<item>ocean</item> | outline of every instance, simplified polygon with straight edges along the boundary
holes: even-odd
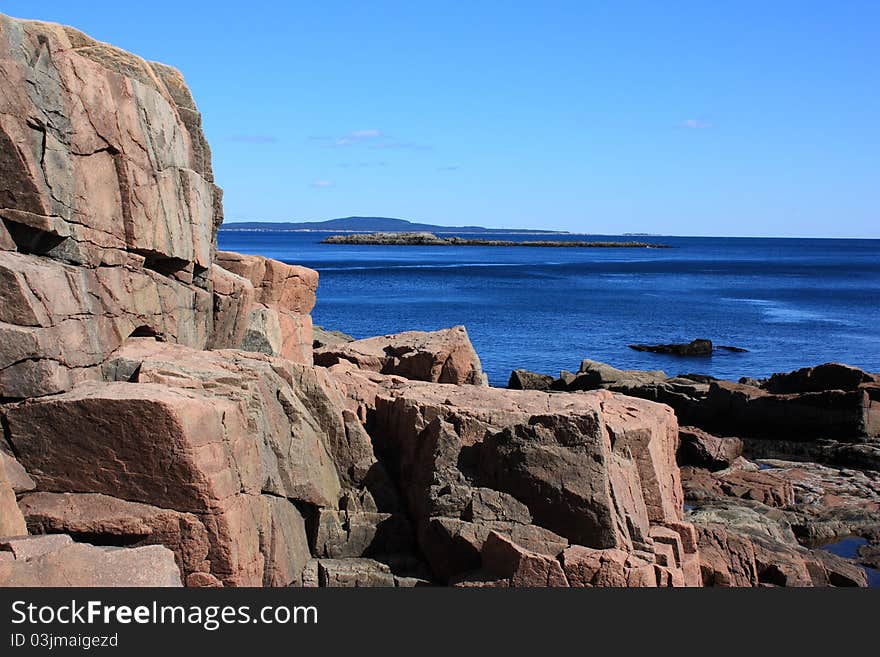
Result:
[[[697,373],[735,380],[742,376],[761,377],[831,360],[880,372],[880,240],[662,237],[626,237],[614,238],[669,244],[671,249],[363,246],[319,244],[328,233],[220,231],[220,249],[260,255],[319,270],[318,302],[313,312],[314,323],[361,338],[409,330],[431,330],[464,324],[493,385],[505,386],[511,371],[519,367],[556,376],[563,369],[575,371],[584,357],[626,369],[661,369],[670,374]],[[685,358],[633,351],[628,344],[685,342],[704,337],[718,344],[746,348],[748,353],[717,352],[710,357]],[[564,235],[550,238],[492,233],[491,239],[527,240],[532,239],[602,240],[608,236]]]

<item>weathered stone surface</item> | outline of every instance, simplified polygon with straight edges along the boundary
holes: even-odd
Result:
[[[828,363],[813,367],[809,367],[786,373],[776,373],[763,383],[762,387],[773,394],[786,394],[827,391],[832,390],[858,390],[863,384],[880,382],[878,376],[848,365],[837,363]]]
[[[209,548],[209,536],[204,526],[196,515],[123,500],[106,495],[85,493],[33,493],[22,497],[20,505],[32,534],[73,535],[95,544],[135,546],[150,545],[164,545],[174,552],[176,561],[184,577],[194,573],[207,572],[211,569],[207,559]]]
[[[731,587],[751,587],[759,585],[754,546],[748,538],[734,532],[728,532],[725,525],[717,523],[706,523],[697,526],[701,575],[704,586]]]
[[[0,187],[0,215],[20,250],[38,251],[73,262],[89,261],[89,250],[129,250],[154,260],[157,267],[175,270],[188,261],[205,269],[211,264],[216,215],[215,190],[203,150],[204,140],[193,104],[186,109],[196,115],[182,119],[179,89],[169,89],[168,81],[183,88],[179,73],[162,66],[162,74],[142,60],[63,26],[0,17],[0,72],[5,81],[0,108],[0,141],[19,145],[15,148],[2,147],[5,159]]]
[[[339,345],[354,341],[355,338],[347,334],[337,330],[329,330],[319,326],[313,326],[313,348],[318,349],[324,347]]]
[[[694,427],[680,427],[679,432],[680,445],[678,451],[678,461],[680,465],[687,465],[704,468],[715,471],[730,467],[736,459],[742,455],[743,443],[739,438],[719,438]]]
[[[658,371],[620,370],[604,363],[587,359],[581,362],[579,370],[572,380],[567,383],[567,389],[578,390],[611,389],[615,387],[633,387],[654,384],[664,381],[668,378],[664,371]]]
[[[482,546],[481,554],[483,568],[489,573],[499,578],[508,580],[510,587],[568,587],[568,583],[558,559],[524,549],[499,533],[492,531]]]
[[[310,314],[315,302],[315,292],[318,282],[318,273],[304,267],[289,265],[259,256],[249,256],[226,252],[217,252],[217,263],[211,268],[210,277],[214,284],[214,315],[215,329],[211,343],[213,347],[230,347],[282,357],[305,364],[312,364],[313,335]]]
[[[0,469],[5,468],[6,479],[16,494],[21,494],[32,490],[36,487],[35,483],[18,461],[12,455],[5,453],[0,446]]]
[[[617,548],[630,553],[641,549],[653,565],[658,542],[651,535],[652,526],[682,522],[682,495],[675,458],[677,426],[670,410],[661,406],[604,392],[558,395],[539,392],[402,382],[391,376],[384,381],[362,374],[369,382],[363,386],[348,385],[360,399],[372,397],[375,408],[371,431],[379,449],[391,460],[410,509],[419,524],[419,544],[437,578],[463,584],[469,571],[485,570],[482,552],[491,530],[529,551],[555,558],[572,542],[595,548]],[[663,558],[682,583],[685,551],[680,546],[674,559]],[[333,374],[356,379],[349,369]],[[692,539],[687,554],[692,556],[697,546]]]
[[[429,585],[428,581],[418,578],[396,575],[388,565],[375,560],[363,558],[353,558],[349,559],[320,559],[316,561],[317,577],[317,585],[324,587],[411,587]]]
[[[866,570],[854,562],[823,550],[812,550],[811,555],[812,559],[807,562],[813,586],[858,587],[868,587]]]
[[[127,382],[86,383],[65,394],[19,404],[6,411],[10,437],[25,466],[44,491],[98,493],[198,516],[209,536],[210,573],[228,584],[259,584],[289,577],[288,585],[298,576],[297,569],[274,559],[299,566],[308,550],[302,519],[292,505],[279,509],[275,495],[335,509],[342,487],[326,437],[333,427],[321,424],[335,412],[340,443],[346,439],[343,419],[322,392],[315,370],[288,362],[240,352],[198,352],[181,346],[133,339],[116,356],[108,373]]]
[[[563,552],[561,557],[565,575],[571,587],[657,587],[658,574],[653,563],[618,549],[594,549],[581,546],[572,546]]]
[[[214,286],[214,331],[208,346],[215,348],[231,347],[285,358],[305,364],[311,364],[313,343],[311,317],[301,310],[314,305],[314,287],[317,283],[317,272],[301,267],[295,267],[257,256],[239,256],[249,263],[248,267],[235,267],[243,276],[215,265],[210,270],[210,278]],[[234,266],[242,264],[230,256],[238,255],[224,252],[223,264]],[[256,284],[245,275],[268,275],[267,271],[275,272],[267,283],[258,277]],[[284,275],[284,269],[296,272]]]
[[[4,458],[0,458],[0,536],[18,536],[27,534],[27,528],[21,511],[16,501],[15,492],[7,474],[6,462]]]
[[[511,373],[508,384],[508,388],[522,390],[550,390],[554,380],[551,376],[528,371],[529,370],[517,369]]]
[[[351,362],[361,369],[386,374],[395,374],[409,379],[444,383],[481,385],[485,383],[480,361],[463,326],[457,326],[452,328],[433,332],[414,331],[365,339],[315,350],[315,364],[328,367],[344,361]]]
[[[136,270],[124,267],[104,267],[92,269],[64,264],[43,257],[0,251],[0,364],[0,397],[21,398],[64,392],[80,381],[99,377],[95,370],[130,335],[148,335],[200,349],[205,347],[210,329],[211,315],[210,295],[199,288],[181,283],[148,269]]]
[[[15,541],[0,542],[0,550],[8,550],[17,557],[12,560],[0,559],[0,586],[9,587],[170,587],[181,586],[180,576],[172,551],[156,545],[135,548],[101,547],[61,540],[54,536],[22,538],[29,544],[19,549]],[[41,545],[32,545],[37,540]]]
[[[702,500],[727,496],[756,501],[772,507],[786,507],[794,503],[794,493],[791,483],[768,471],[754,471],[739,469],[731,469],[712,473],[706,470],[687,466],[682,469],[683,486],[688,500]]]
[[[299,266],[291,265],[259,256],[238,254],[230,252],[221,251],[216,254],[216,261],[219,266],[250,281],[256,291],[256,301],[270,307],[274,307],[296,313],[308,315],[314,307],[316,299],[315,295],[318,283],[318,273],[314,270]]]
[[[704,406],[707,419],[699,425],[709,429],[716,427],[725,435],[785,437],[794,440],[812,440],[818,438],[844,438],[853,439],[863,436],[876,436],[880,430],[880,407],[866,389],[841,390],[837,389],[788,394],[775,394],[751,386],[723,381],[711,383]]]

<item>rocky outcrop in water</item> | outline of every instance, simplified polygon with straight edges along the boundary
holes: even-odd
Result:
[[[398,246],[471,246],[494,247],[605,248],[671,248],[666,245],[653,243],[629,241],[576,241],[554,240],[530,240],[518,241],[462,238],[454,236],[441,237],[429,232],[403,232],[389,233],[352,233],[341,235],[333,235],[323,239],[321,243],[332,244]]]

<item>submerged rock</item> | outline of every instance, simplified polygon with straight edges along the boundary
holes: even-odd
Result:
[[[713,345],[711,340],[703,339],[696,339],[688,343],[664,344],[651,345],[641,344],[635,344],[629,345],[630,348],[638,351],[681,356],[702,356],[711,355],[713,351]]]

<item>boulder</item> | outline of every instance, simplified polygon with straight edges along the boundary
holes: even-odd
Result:
[[[775,394],[756,387],[724,381],[711,382],[704,404],[706,420],[698,425],[711,431],[715,427],[722,435],[761,436],[806,441],[822,438],[834,438],[853,441],[860,437],[880,435],[880,405],[866,388],[846,390],[835,389],[786,394]]]
[[[763,383],[762,387],[773,394],[786,394],[842,390],[846,391],[857,390],[864,384],[880,382],[880,377],[848,365],[837,363],[828,363],[817,366],[804,368],[786,373],[776,373]]]
[[[729,469],[713,473],[707,470],[687,466],[682,468],[682,479],[685,492],[688,500],[702,500],[722,497],[726,496],[755,501],[771,507],[786,507],[792,505],[795,500],[792,484],[769,471],[753,471],[745,469]]]
[[[350,558],[348,559],[319,559],[314,561],[311,567],[314,573],[311,577],[311,581],[315,586],[328,587],[355,587],[359,588],[368,587],[391,587],[406,588],[429,585],[429,582],[421,578],[395,574],[389,565],[376,560],[364,558]]]
[[[250,281],[256,292],[256,301],[268,307],[273,307],[299,314],[308,315],[314,307],[316,299],[315,295],[318,283],[318,272],[305,267],[287,264],[260,256],[239,254],[230,252],[220,251],[216,253],[216,263],[223,268]]]
[[[315,351],[314,358],[317,365],[329,367],[344,361],[352,363],[360,369],[387,374],[393,374],[414,380],[456,384],[485,385],[485,380],[479,359],[463,326],[457,326],[452,328],[433,332],[414,331],[353,341],[344,344],[325,347]]]
[[[5,476],[14,493],[18,495],[35,489],[36,484],[17,460],[10,454],[5,453],[0,446],[0,479],[2,479],[2,473],[5,468]]]
[[[811,550],[812,560],[808,561],[808,566],[814,586],[855,587],[867,587],[868,583],[865,569],[853,561],[823,550]]]
[[[518,368],[511,373],[508,384],[508,388],[520,390],[541,390],[545,391],[550,390],[554,380],[552,376],[532,372]]]
[[[313,326],[313,348],[316,349],[344,344],[355,340],[355,338],[347,334],[337,330],[330,330],[320,326]]]
[[[743,443],[739,438],[719,438],[694,427],[680,427],[679,432],[680,443],[678,453],[678,464],[683,465],[689,465],[704,468],[715,471],[730,467],[736,459],[742,455]]]
[[[715,523],[696,524],[699,546],[699,554],[701,574],[704,586],[731,587],[752,587],[758,585],[758,572],[753,544],[751,540],[735,532],[729,532],[724,524]]]
[[[19,404],[5,411],[10,440],[41,491],[97,493],[196,516],[208,533],[210,573],[229,585],[259,585],[281,567],[276,559],[297,563],[309,552],[301,514],[286,499],[335,509],[343,486],[328,445],[329,419],[336,418],[337,442],[345,443],[345,428],[341,413],[333,406],[311,368],[254,354],[193,351],[181,346],[143,339],[130,341],[117,355],[107,373],[122,381],[84,383],[66,394]],[[271,535],[283,536],[284,551],[273,548]],[[286,585],[295,580],[299,573],[285,571]]]
[[[568,587],[568,582],[559,561],[554,558],[527,550],[497,532],[491,532],[482,546],[481,554],[483,569],[497,578],[507,580],[510,587]]]
[[[6,81],[0,107],[0,143],[4,158],[0,183],[0,216],[19,252],[38,253],[76,264],[99,265],[125,251],[142,255],[147,266],[166,275],[204,271],[213,260],[213,236],[222,216],[197,112],[178,71],[148,62],[64,26],[0,17],[0,74]]]
[[[658,574],[653,563],[642,558],[617,549],[594,549],[576,545],[564,551],[561,558],[566,578],[571,587],[657,587]]]
[[[572,380],[567,383],[566,388],[572,390],[617,389],[621,392],[628,388],[657,384],[668,379],[667,375],[662,371],[621,370],[600,362],[586,359],[581,362],[579,370]]]
[[[69,538],[56,535],[15,539],[0,539],[0,554],[11,553],[15,559],[0,559],[0,586],[8,587],[181,587],[181,579],[172,551],[157,545],[136,548],[102,547],[72,542]]]
[[[604,392],[558,395],[539,392],[407,382],[388,376],[384,383],[374,375],[342,371],[348,379],[370,378],[374,407],[369,430],[395,473],[418,526],[419,544],[438,580],[477,585],[470,572],[486,572],[483,549],[492,531],[529,551],[555,559],[572,542],[597,549],[614,548],[630,553],[643,551],[650,564],[660,559],[676,572],[676,582],[685,582],[683,555],[696,552],[695,541],[678,548],[673,560],[657,554],[652,527],[682,522],[682,496],[675,458],[677,430],[673,414],[665,407]],[[349,386],[361,396],[367,387]]]
[[[195,514],[179,512],[124,500],[106,495],[87,493],[33,493],[23,496],[20,505],[32,534],[72,535],[99,545],[124,545],[128,547],[147,545],[163,545],[173,551],[177,564],[184,578],[196,573],[208,573],[211,565],[207,560],[209,548],[209,537],[206,528]]]

